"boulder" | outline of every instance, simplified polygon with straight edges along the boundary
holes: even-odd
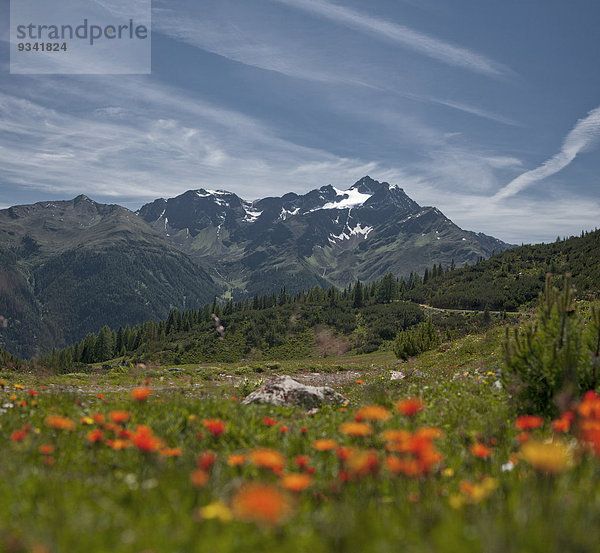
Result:
[[[280,406],[293,404],[308,409],[318,407],[326,403],[339,403],[348,401],[345,397],[326,385],[322,387],[305,385],[296,381],[288,376],[281,376],[272,380],[250,394],[243,400],[242,404],[261,403],[267,403]]]

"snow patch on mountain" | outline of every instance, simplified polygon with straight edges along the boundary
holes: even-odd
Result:
[[[287,210],[284,208],[282,208],[279,218],[280,219],[284,221],[291,216],[293,216],[299,213],[301,208],[297,208],[293,210]]]
[[[260,216],[262,213],[262,211],[253,211],[252,209],[244,207],[244,210],[246,214],[243,220],[246,222],[253,222],[257,220]]]
[[[357,226],[352,229],[345,227],[342,233],[338,235],[334,235],[333,233],[330,233],[329,238],[329,242],[333,244],[340,241],[349,240],[353,236],[359,236],[361,235],[367,238],[369,234],[373,229],[373,227],[367,226],[362,227],[361,223],[358,223]]]
[[[349,189],[344,191],[334,188],[336,193],[336,200],[324,204],[320,209],[339,209],[354,208],[362,205],[373,195],[359,192],[357,189]],[[342,196],[344,197],[338,201],[337,197]]]

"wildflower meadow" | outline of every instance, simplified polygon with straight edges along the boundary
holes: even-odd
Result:
[[[470,335],[402,364],[405,378],[390,378],[398,364],[390,352],[336,359],[334,371],[321,366],[321,374],[340,377],[334,385],[349,401],[308,412],[298,407],[241,404],[239,365],[221,365],[207,377],[206,367],[187,366],[174,373],[165,368],[133,369],[117,374],[79,374],[44,376],[2,371],[1,400],[0,544],[3,551],[62,552],[310,551],[507,552],[597,551],[599,542],[600,398],[593,390],[566,406],[556,418],[516,413],[509,394],[495,375],[502,364],[502,330],[497,328],[480,335]],[[298,378],[303,377],[303,362],[288,362],[277,369]]]

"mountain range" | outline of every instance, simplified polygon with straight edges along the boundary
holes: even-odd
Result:
[[[200,188],[169,199],[158,199],[133,212],[121,206],[100,204],[83,195],[72,200],[44,202],[0,210],[0,347],[22,357],[30,357],[73,342],[107,325],[113,328],[165,317],[171,308],[197,307],[218,297],[239,299],[256,294],[276,292],[284,286],[290,294],[316,285],[344,287],[359,279],[368,282],[390,272],[403,277],[436,264],[461,266],[511,247],[493,237],[462,230],[434,207],[420,207],[399,187],[364,177],[345,191],[328,185],[301,195],[290,193],[249,202],[230,192]]]
[[[296,292],[316,285],[345,287],[358,279],[365,281],[377,279],[390,272],[406,277],[412,272],[422,273],[434,264],[450,265],[453,260],[458,267],[511,247],[502,241],[486,235],[462,230],[434,207],[421,207],[398,186],[380,182],[366,176],[346,190],[340,190],[328,185],[301,195],[289,193],[279,197],[270,197],[249,202],[230,192],[201,189],[189,191],[172,199],[158,199],[142,207],[137,213],[156,230],[164,235],[197,262],[205,265],[214,279],[229,289],[234,296],[269,293],[284,286],[290,292]]]

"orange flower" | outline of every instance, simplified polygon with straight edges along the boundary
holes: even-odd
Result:
[[[104,439],[104,435],[102,430],[100,429],[95,429],[97,430],[90,431],[87,435],[86,437],[88,441],[92,443],[96,443],[103,440]]]
[[[396,407],[397,411],[401,414],[409,417],[413,417],[419,412],[423,410],[425,406],[421,399],[417,398],[408,398],[410,399],[401,400],[396,403]]]
[[[49,444],[42,444],[44,445],[40,445],[39,450],[40,453],[44,455],[50,455],[54,452],[55,448],[53,445]]]
[[[423,471],[417,459],[413,458],[407,458],[403,459],[395,456],[388,456],[386,459],[386,467],[394,474],[399,474],[401,473],[409,477],[417,477],[422,475]]]
[[[289,429],[287,426],[281,426],[280,428],[280,432],[283,434],[287,433]]]
[[[363,384],[363,380],[359,379],[358,379],[354,381],[356,382],[355,383],[359,384]]]
[[[360,422],[366,420],[379,420],[383,421],[388,420],[391,416],[391,412],[387,409],[381,406],[375,405],[371,405],[360,408],[356,413],[354,417],[355,421]]]
[[[583,420],[580,424],[579,432],[582,440],[589,443],[593,448],[596,454],[600,456],[600,421],[596,420]]]
[[[235,516],[241,520],[263,524],[280,524],[291,512],[291,505],[286,495],[280,490],[274,486],[260,483],[244,485],[232,498],[232,509]]]
[[[156,451],[160,449],[164,446],[164,442],[159,438],[155,436],[150,428],[144,425],[137,425],[135,433],[131,437],[131,441],[135,447],[142,451],[149,452]]]
[[[541,427],[544,421],[542,417],[531,415],[525,415],[517,418],[515,421],[514,425],[517,430],[532,430]]]
[[[248,456],[248,461],[253,464],[259,467],[269,469],[276,473],[280,473],[283,469],[286,459],[284,455],[276,450],[263,448],[251,450]]]
[[[190,475],[190,480],[193,485],[197,487],[201,487],[207,483],[209,479],[209,474],[205,471],[201,469],[195,469]]]
[[[109,416],[111,420],[115,423],[119,424],[124,423],[130,420],[131,416],[129,412],[128,411],[118,410],[114,410],[109,413]]]
[[[352,436],[367,436],[372,434],[372,429],[370,425],[366,423],[358,422],[346,422],[341,425],[339,429],[341,433]]]
[[[582,401],[577,408],[578,413],[584,418],[591,419],[600,420],[600,398],[594,391],[588,391],[584,396]]]
[[[291,474],[284,475],[281,479],[280,483],[283,488],[291,491],[298,492],[302,491],[311,485],[313,479],[308,474],[304,473],[295,473]]]
[[[106,445],[114,450],[120,450],[128,448],[132,445],[130,441],[119,439],[115,439],[117,440],[106,440]]]
[[[131,396],[134,400],[139,401],[143,401],[147,399],[151,394],[152,393],[152,389],[148,387],[136,387],[138,388],[134,388],[131,392]]]
[[[226,425],[225,422],[219,419],[206,419],[202,421],[202,425],[214,436],[218,436],[224,433],[226,429]]]
[[[227,464],[230,466],[237,466],[242,465],[245,461],[246,459],[244,455],[240,454],[232,454],[228,457]]]
[[[336,454],[340,460],[347,460],[350,456],[354,454],[355,452],[354,448],[346,446],[342,446],[338,448],[337,447]]]
[[[521,432],[517,437],[517,441],[520,443],[524,443],[530,440],[531,438],[531,434],[528,432]]]
[[[367,451],[355,451],[344,461],[344,465],[347,475],[351,478],[364,476],[368,474],[373,474],[377,472],[379,460],[376,450],[369,450]]]
[[[71,430],[71,431],[75,429],[75,422],[68,418],[63,416],[57,415],[49,415],[45,420],[45,424],[50,427],[58,429]]]
[[[444,434],[442,430],[436,427],[422,427],[417,430],[415,435],[417,438],[434,439],[442,438]]]
[[[411,437],[411,433],[406,430],[399,430],[392,429],[384,431],[381,435],[385,441],[400,442],[404,442]]]
[[[553,431],[558,432],[568,432],[575,417],[574,412],[570,411],[566,411],[561,414],[560,418],[552,422],[552,427]]]
[[[38,396],[38,392],[34,390],[30,389],[29,391],[29,395],[32,397],[34,397]]]
[[[165,448],[160,451],[161,456],[166,458],[171,457],[177,457],[181,455],[182,453],[182,449],[178,448]]]
[[[487,459],[491,456],[492,450],[483,444],[479,442],[478,443],[471,445],[470,448],[471,453],[477,457],[483,459]]]
[[[92,415],[92,417],[93,421],[97,424],[101,424],[105,422],[105,418],[104,414],[98,413],[96,413]]]
[[[118,433],[118,432],[123,429],[117,424],[112,422],[108,422],[103,425],[104,430],[108,432],[113,432]]]
[[[329,451],[335,449],[338,445],[336,441],[332,439],[318,439],[313,442],[313,448],[319,451]]]

